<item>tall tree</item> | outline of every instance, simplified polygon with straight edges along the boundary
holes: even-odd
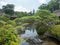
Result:
[[[39,21],[40,21],[37,25],[36,29],[37,29],[38,34],[44,34],[44,32],[47,32],[45,31],[50,30],[50,28],[56,24],[59,19],[58,18],[56,15],[51,13],[50,11],[46,10],[38,10],[35,15],[36,17],[39,16],[40,17]]]
[[[38,8],[41,9],[46,9],[51,11],[52,12],[56,10],[60,9],[60,0],[52,0],[47,4],[43,4]]]
[[[41,9],[48,9],[47,4],[43,4],[38,8]]]
[[[6,4],[8,5],[3,5],[2,8],[5,13],[10,15],[14,14],[14,5],[12,4]]]

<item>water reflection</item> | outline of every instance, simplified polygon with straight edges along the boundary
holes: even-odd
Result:
[[[38,36],[38,35],[36,30],[25,30],[25,33],[20,35],[22,36],[20,37],[25,38],[33,38],[37,36]]]
[[[23,34],[21,34],[21,45],[59,45],[57,44],[51,40],[50,39],[45,41],[40,40],[38,37],[37,31],[34,29],[35,30],[31,29],[32,30],[25,30],[25,33]],[[50,40],[50,41],[49,42],[49,40]]]
[[[30,45],[31,43],[33,44],[33,43],[36,44],[42,42],[43,41],[38,38],[38,34],[37,34],[37,31],[35,29],[31,29],[31,30],[25,30],[25,33],[24,34],[21,34],[21,38],[22,38],[27,41],[22,41],[21,45]],[[34,42],[32,43],[32,42]]]
[[[27,42],[25,42],[27,41],[21,38],[21,45],[29,45],[29,43]]]

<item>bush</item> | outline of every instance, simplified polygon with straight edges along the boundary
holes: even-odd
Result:
[[[59,40],[60,40],[60,25],[55,25],[55,27],[54,25],[50,31],[50,34],[55,38]]]
[[[38,10],[35,15],[35,16],[39,16],[40,18],[40,20],[38,21],[40,21],[37,26],[36,28],[39,35],[42,35],[43,34],[48,30],[54,25],[57,23],[58,19],[58,17],[54,14],[47,10]]]
[[[6,22],[2,21],[0,21],[0,28],[4,26]]]
[[[42,35],[49,29],[44,26],[42,26],[38,28],[37,31],[37,33],[40,35]]]
[[[5,25],[2,27],[0,27],[0,45],[20,45],[19,42],[20,44],[20,40],[16,32],[16,31],[12,25]]]
[[[31,26],[40,22],[40,17],[38,16],[25,16],[27,17],[18,18],[14,20],[16,24],[16,26],[19,26],[23,24],[25,25],[25,24],[29,26]]]
[[[6,23],[8,25],[9,24],[15,27],[16,25],[15,21],[8,20]]]
[[[10,16],[6,14],[1,16],[0,15],[0,20],[7,22],[9,19],[10,21]]]

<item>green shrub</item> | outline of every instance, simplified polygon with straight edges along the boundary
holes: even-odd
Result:
[[[54,14],[47,10],[38,10],[35,14],[35,16],[39,16],[40,18],[39,22],[40,21],[37,25],[36,28],[39,35],[43,34],[48,30],[54,25],[58,22],[58,17]]]
[[[59,40],[60,40],[60,25],[55,25],[55,27],[54,25],[50,31],[50,35],[51,33],[53,37]]]
[[[5,25],[2,27],[0,27],[0,45],[20,45],[20,40],[16,32],[16,31],[12,25]]]
[[[19,35],[23,33],[25,31],[25,27],[21,26],[17,26],[16,28],[17,32]]]
[[[0,28],[4,26],[6,22],[2,21],[0,21]]]
[[[15,21],[9,20],[5,23],[8,25],[9,24],[15,27],[16,25]]]
[[[0,20],[7,22],[9,19],[10,21],[10,16],[6,14],[1,16],[0,15]]]
[[[42,26],[38,28],[37,31],[37,33],[40,35],[42,35],[49,29],[44,26]]]

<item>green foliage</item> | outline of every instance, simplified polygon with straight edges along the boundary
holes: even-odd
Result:
[[[47,10],[38,10],[35,15],[35,16],[39,16],[41,19],[41,21],[48,24],[49,23],[56,23],[57,20],[59,20],[57,16],[49,11]]]
[[[50,34],[55,38],[59,40],[60,40],[60,25],[55,25],[55,27],[54,25],[50,31]]]
[[[36,29],[39,35],[43,35],[47,30],[49,30],[53,25],[57,24],[57,22],[59,22],[59,20],[58,17],[56,15],[51,13],[50,11],[47,10],[39,10],[37,11],[34,16],[28,16],[30,14],[25,12],[15,12],[16,15],[18,16],[18,18],[16,18],[15,20],[10,20],[10,15],[2,15],[2,16],[0,16],[0,35],[2,35],[0,36],[0,45],[19,45],[20,42],[19,42],[19,37],[18,37],[18,34],[20,35],[22,33],[25,31],[25,29],[27,29],[28,27]],[[14,8],[9,6],[10,8]],[[17,34],[17,33],[19,33]],[[9,9],[10,10],[10,9]],[[10,13],[9,13],[10,14]],[[30,15],[31,15],[31,14]]]
[[[50,16],[51,14],[52,13],[48,10],[38,10],[35,15],[42,16]]]
[[[21,25],[22,26],[17,26],[16,28],[17,32],[19,35],[23,33],[25,31],[25,27]]]
[[[16,24],[19,25],[26,23],[29,25],[31,25],[37,22],[38,20],[39,22],[40,17],[38,16],[28,16],[24,17],[15,19]]]
[[[2,21],[0,21],[0,27],[3,27],[4,26],[6,22]]]
[[[40,10],[39,10],[36,13],[33,11],[33,13],[32,12],[27,13],[27,12],[15,12],[15,15],[17,15],[18,18],[15,19],[15,20],[10,20],[10,15],[14,14],[14,5],[11,4],[7,4],[7,5],[3,6],[3,11],[6,13],[5,15],[0,16],[0,45],[21,45],[19,44],[20,43],[20,40],[18,34],[20,35],[22,33],[25,31],[25,29],[27,29],[28,27],[33,28],[37,30],[37,32],[39,35],[43,35],[44,33],[49,30],[51,34],[55,37],[60,40],[60,36],[59,35],[60,35],[60,25],[56,25],[56,26],[54,26],[56,24],[60,22],[57,16],[55,14],[51,13],[53,11],[59,8],[57,8],[57,5],[55,5],[56,2],[55,1],[49,2],[48,4],[44,4],[39,7]],[[7,14],[9,14],[8,16]],[[53,28],[51,29],[51,27]],[[54,4],[52,5],[52,4]],[[50,6],[52,6],[50,7]],[[56,6],[56,8],[55,7]],[[57,0],[56,0],[57,1]],[[41,10],[42,9],[42,10]],[[50,10],[50,11],[49,10]],[[50,12],[51,11],[51,12]],[[33,14],[34,14],[34,15]],[[33,16],[32,15],[33,15]],[[53,27],[52,27],[53,26]],[[51,29],[51,30],[50,29]],[[18,34],[17,33],[18,33]]]
[[[19,11],[15,12],[15,16],[16,14],[18,18],[24,17],[27,16],[33,16],[35,14],[35,10],[32,11],[34,12],[27,12],[29,13],[25,12],[17,12]]]
[[[8,22],[6,21],[10,20],[10,16],[6,14],[1,16],[0,15],[0,20],[3,21]]]
[[[8,22],[0,21],[0,45],[20,45],[20,39],[18,35],[17,36],[17,32],[15,28],[16,27],[14,27],[10,24],[6,23]]]
[[[56,10],[60,9],[60,0],[49,0],[51,1],[47,4],[43,4],[38,8],[41,9],[46,9],[51,11],[52,12]]]
[[[50,11],[46,10],[38,10],[35,15],[35,16],[39,16],[40,17],[40,21],[39,19],[40,23],[38,23],[37,27],[36,27],[38,34],[44,34],[44,32],[47,32],[45,31],[50,30],[51,26],[55,25],[57,22],[57,20],[59,20],[57,16],[56,15],[51,13]]]
[[[39,8],[39,9],[43,9],[46,10],[47,9],[48,11],[48,7],[47,4],[42,4]]]
[[[8,20],[6,24],[7,26],[9,24],[15,27],[16,27],[16,23],[15,23],[13,19],[13,21],[9,20]]]
[[[17,31],[18,29],[18,32],[27,28],[28,27],[34,28],[37,29],[38,34],[45,34],[43,33],[50,29],[50,27],[56,24],[58,20],[58,18],[54,13],[53,15],[50,11],[46,10],[38,10],[34,16],[28,16],[20,18],[18,18],[14,20],[16,24],[17,27],[18,25]],[[22,28],[23,28],[23,29],[22,30]]]
[[[16,24],[17,27],[16,28],[19,34],[20,34],[21,31],[21,33],[25,31],[25,28],[26,30],[28,26],[29,27],[33,28],[37,27],[37,26],[40,21],[40,17],[38,16],[25,16],[27,17],[17,18],[14,20]]]
[[[28,13],[26,12],[15,12],[15,16],[16,14],[18,18],[25,17],[23,16],[28,16]]]
[[[14,5],[12,4],[6,4],[8,5],[4,5],[2,8],[5,13],[10,15],[14,14]]]
[[[37,31],[39,35],[43,35],[48,29],[48,27],[44,26],[42,26],[38,28],[37,27]]]

